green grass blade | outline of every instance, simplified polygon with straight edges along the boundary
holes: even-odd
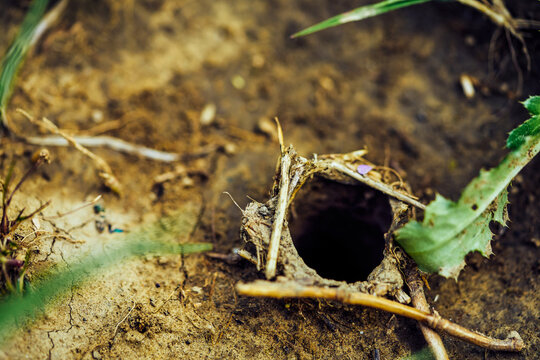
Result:
[[[357,21],[376,16],[394,10],[405,7],[430,1],[433,0],[388,0],[377,3],[360,7],[330,18],[294,34],[290,37],[295,38],[310,34],[332,27],[350,22]]]
[[[3,125],[6,125],[6,108],[10,97],[13,84],[17,71],[21,65],[28,50],[31,46],[34,34],[40,21],[44,14],[50,0],[34,0],[31,5],[22,23],[18,34],[2,60],[1,64],[0,83],[0,120]]]
[[[211,250],[213,245],[206,243],[179,244],[171,241],[178,233],[174,234],[170,231],[186,226],[181,219],[166,219],[151,227],[124,236],[108,248],[71,262],[68,266],[61,267],[53,271],[42,280],[32,286],[30,290],[23,296],[15,294],[4,299],[0,304],[0,346],[18,328],[25,325],[37,317],[43,314],[48,304],[55,299],[64,294],[75,284],[79,284],[97,271],[113,265],[121,263],[135,256],[173,254],[185,254],[196,253]]]
[[[504,225],[506,222],[507,188],[512,180],[540,151],[540,96],[535,96],[523,103],[533,116],[509,134],[507,145],[511,151],[498,166],[487,171],[482,170],[479,176],[471,181],[464,190],[459,200],[455,203],[437,194],[436,199],[428,205],[422,223],[412,220],[396,233],[396,240],[416,262],[421,270],[439,274],[443,276],[456,278],[464,265],[464,258],[469,252],[477,251],[486,256],[491,254],[490,243],[492,236],[489,226],[492,220]]]

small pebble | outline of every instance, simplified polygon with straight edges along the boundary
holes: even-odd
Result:
[[[226,155],[232,155],[236,153],[237,151],[237,146],[233,143],[226,143],[223,148]]]
[[[260,54],[254,54],[252,58],[252,66],[255,68],[259,69],[263,67],[265,63],[265,58]]]
[[[96,123],[102,122],[104,118],[104,116],[103,111],[95,109],[97,110],[93,110],[91,116],[92,120]]]
[[[465,38],[465,44],[469,46],[473,46],[476,45],[476,39],[471,35],[467,35]]]
[[[475,94],[475,90],[472,77],[466,74],[462,74],[460,78],[460,82],[464,93],[467,99],[471,99],[474,98]]]
[[[245,79],[241,76],[239,75],[235,75],[231,80],[232,86],[239,90],[243,89],[245,87],[246,83]]]
[[[325,90],[329,92],[333,92],[335,90],[335,86],[334,82],[330,77],[324,76],[320,78],[319,79],[319,83],[321,87]]]
[[[216,105],[212,103],[210,103],[205,106],[201,112],[200,117],[200,124],[204,126],[208,126],[209,125],[214,121],[216,113]]]

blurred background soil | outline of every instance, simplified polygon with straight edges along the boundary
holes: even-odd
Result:
[[[54,162],[23,187],[16,206],[29,208],[50,199],[53,204],[43,212],[47,216],[68,210],[101,194],[109,223],[128,231],[166,215],[178,216],[184,227],[180,241],[208,241],[223,255],[242,245],[238,235],[241,213],[223,192],[228,191],[243,208],[251,198],[266,201],[279,151],[271,119],[278,115],[286,138],[303,155],[347,152],[367,147],[369,160],[382,165],[385,161],[400,171],[425,203],[437,192],[454,199],[481,168],[496,165],[505,152],[503,148],[508,131],[529,117],[518,101],[540,92],[540,42],[537,30],[525,34],[533,66],[529,73],[519,43],[511,39],[524,80],[519,94],[518,74],[506,36],[481,14],[453,2],[428,3],[294,40],[288,37],[297,30],[368,1],[281,0],[251,1],[98,0],[72,2],[60,23],[44,37],[20,71],[8,114],[18,134],[45,135],[13,110],[20,107],[37,117],[47,117],[63,129],[78,133],[106,134],[148,147],[182,154],[182,163],[167,164],[103,149],[94,150],[109,162],[125,189],[121,199],[102,188],[90,161],[71,148],[50,148]],[[14,337],[0,352],[0,358],[100,359],[107,358],[371,359],[376,348],[383,359],[394,359],[416,352],[426,345],[415,322],[373,310],[321,301],[255,299],[236,296],[233,284],[263,277],[248,263],[231,264],[202,255],[138,259],[104,272],[85,285],[75,287],[40,320]],[[491,260],[472,254],[458,282],[430,276],[429,301],[446,319],[502,339],[512,330],[518,330],[528,347],[520,354],[493,352],[444,337],[450,356],[456,359],[534,359],[540,352],[539,248],[540,244],[540,159],[536,159],[517,177],[511,190],[510,229],[497,229]],[[115,236],[97,233],[91,208],[53,222],[44,222],[44,227],[54,233],[63,232],[81,243],[72,243],[52,236],[35,245],[34,272],[102,246]],[[5,1],[0,4],[0,49],[6,49],[23,17],[28,2]],[[16,156],[19,173],[28,166],[28,158],[37,147],[3,137],[1,150],[4,157]],[[537,0],[507,1],[516,17],[540,19]],[[480,81],[475,98],[467,101],[459,84],[460,74],[468,74]],[[153,178],[182,164],[189,175],[155,186]],[[217,113],[208,121],[201,121],[202,110],[214,106]]]

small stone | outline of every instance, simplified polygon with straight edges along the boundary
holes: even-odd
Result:
[[[194,185],[194,180],[190,177],[186,176],[182,178],[181,183],[183,187],[188,188],[193,187]]]
[[[246,83],[245,79],[241,76],[239,75],[235,75],[231,80],[232,86],[239,90],[243,89],[245,87]]]
[[[96,123],[102,122],[104,118],[104,116],[103,111],[95,109],[97,110],[93,110],[91,114],[92,121],[93,121]]]
[[[224,146],[224,150],[225,154],[230,155],[232,155],[236,153],[237,151],[237,146],[233,143],[226,143]]]
[[[94,359],[102,359],[102,357],[100,353],[96,350],[95,349],[92,353],[93,360]]]
[[[208,126],[209,125],[214,121],[216,113],[216,105],[212,103],[210,103],[206,105],[205,106],[201,112],[200,117],[200,124],[204,126]]]
[[[325,90],[329,92],[333,92],[335,90],[335,86],[334,82],[330,77],[324,76],[320,78],[319,79],[319,83],[321,87]]]
[[[462,74],[460,77],[460,81],[464,94],[465,95],[467,99],[471,99],[475,97],[474,79],[470,76],[466,74]]]
[[[260,54],[254,54],[252,58],[252,66],[255,68],[259,69],[263,67],[265,63],[265,58]]]
[[[476,39],[471,35],[467,35],[465,38],[465,44],[469,46],[474,46],[476,43]]]

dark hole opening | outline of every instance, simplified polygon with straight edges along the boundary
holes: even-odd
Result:
[[[289,225],[295,246],[299,254],[308,266],[316,270],[319,275],[325,278],[349,282],[364,281],[371,272],[383,260],[384,240],[384,234],[391,225],[392,217],[391,208],[387,196],[366,186],[346,185],[323,179],[315,179],[304,186],[298,195],[294,203]]]

